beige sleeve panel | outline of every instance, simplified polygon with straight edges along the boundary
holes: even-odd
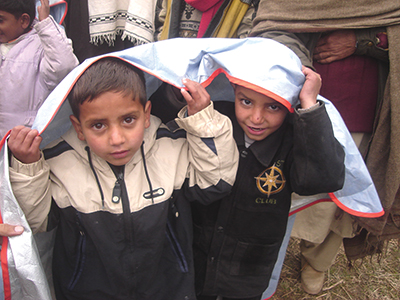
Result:
[[[50,168],[44,160],[42,153],[42,158],[37,162],[30,164],[24,164],[12,157],[11,165],[9,169],[11,186],[14,194],[30,225],[33,232],[34,233],[46,231],[48,215],[50,210],[51,204],[50,182],[49,178]]]
[[[197,184],[202,189],[215,185],[222,180],[233,186],[236,175],[239,156],[236,143],[233,137],[232,124],[229,118],[215,111],[212,102],[209,106],[200,112],[191,116],[184,118],[186,112],[186,108],[182,109],[179,113],[176,121],[180,127],[186,130],[189,147],[189,165],[188,174],[190,186]]]

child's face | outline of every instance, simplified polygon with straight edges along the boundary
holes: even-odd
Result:
[[[16,19],[14,15],[10,13],[0,10],[0,43],[7,43],[17,38],[24,33],[29,25],[29,16],[27,14],[23,14],[19,19]],[[28,22],[26,22],[26,17],[28,16]]]
[[[112,91],[103,93],[91,101],[85,101],[80,106],[80,113],[79,120],[73,115],[70,118],[80,140],[86,141],[91,150],[97,155],[111,164],[118,166],[124,165],[129,162],[141,145],[143,140],[145,129],[149,127],[150,123],[150,115],[151,105],[149,101],[144,108],[138,99],[133,100],[131,95],[125,96],[121,93]]]
[[[235,89],[235,112],[238,123],[248,137],[256,141],[261,141],[274,132],[281,126],[284,121],[288,111],[283,105],[269,97],[255,91],[236,84]]]

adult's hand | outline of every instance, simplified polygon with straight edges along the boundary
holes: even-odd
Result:
[[[356,44],[357,40],[354,30],[337,30],[322,36],[317,43],[316,47],[314,49],[313,59],[319,63],[324,64],[330,63],[338,60],[343,59],[353,54],[356,50]]]

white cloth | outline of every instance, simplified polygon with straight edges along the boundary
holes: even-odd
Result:
[[[156,0],[148,0],[144,1],[138,0],[116,0],[112,1],[94,0],[88,0],[89,24],[90,42],[96,44],[105,42],[112,46],[117,36],[122,34],[121,39],[127,38],[135,45],[149,43],[154,41],[154,24]]]

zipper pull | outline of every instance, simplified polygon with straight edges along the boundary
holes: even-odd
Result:
[[[113,189],[112,198],[112,202],[116,204],[119,203],[119,202],[121,198],[121,185],[119,181],[120,180],[117,180]]]

